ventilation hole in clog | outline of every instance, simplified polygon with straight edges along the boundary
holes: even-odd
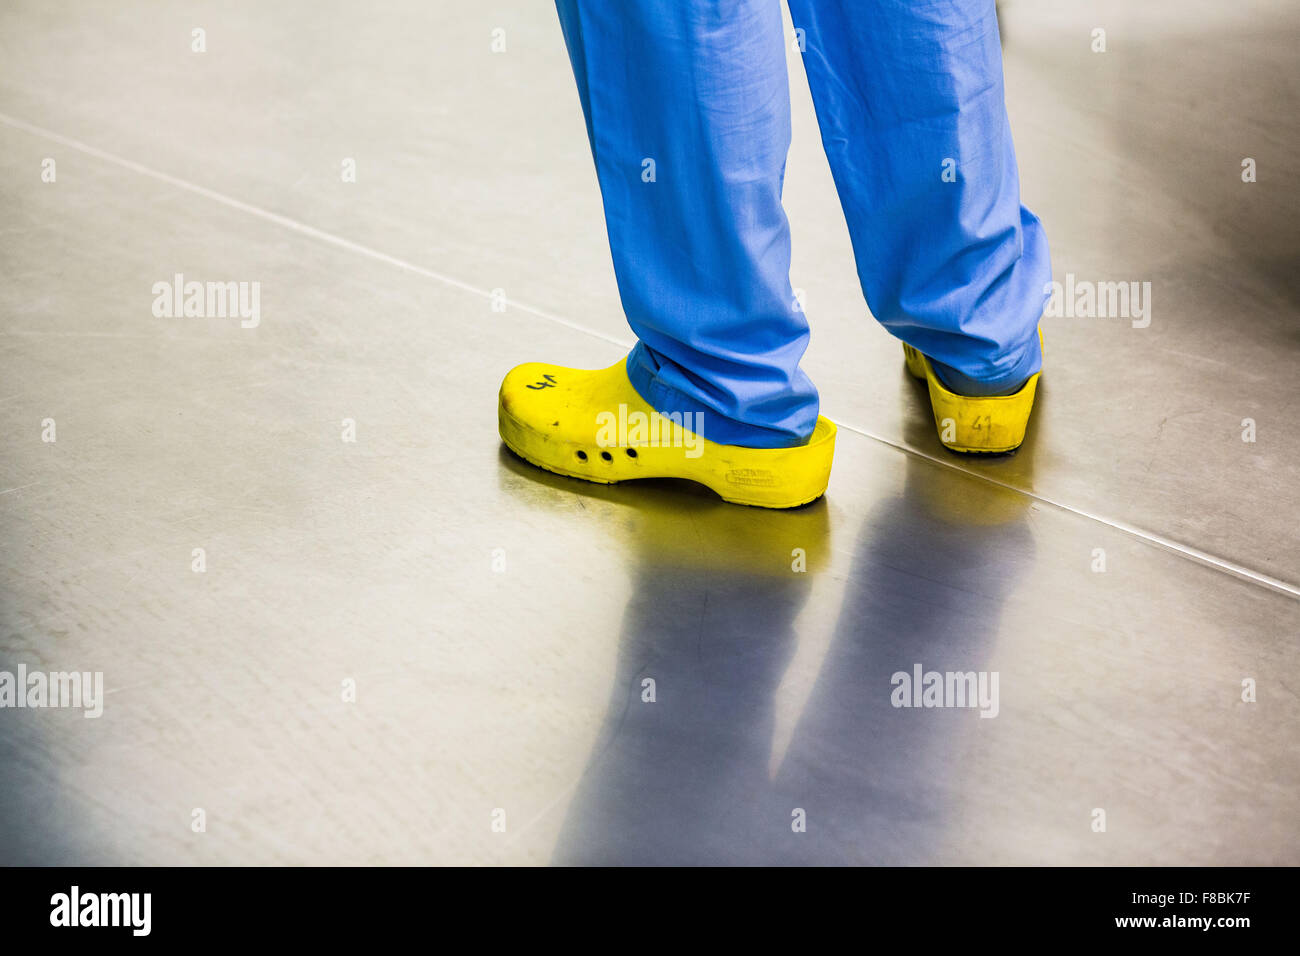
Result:
[[[588,456],[585,451],[579,450],[576,453],[577,458],[581,461],[586,461]]]
[[[627,448],[626,453],[628,457],[635,458],[637,457],[637,451],[633,448]]]
[[[612,460],[612,455],[607,451],[602,451],[601,454],[602,459],[608,462]]]

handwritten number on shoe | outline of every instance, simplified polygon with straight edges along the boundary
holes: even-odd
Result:
[[[557,380],[551,374],[543,374],[543,381],[533,384],[526,385],[527,388],[537,390],[543,389],[549,387],[553,387],[557,384]]]

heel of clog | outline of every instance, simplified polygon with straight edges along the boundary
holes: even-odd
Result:
[[[1007,396],[982,398],[961,396],[949,391],[933,376],[928,379],[929,393],[935,422],[941,443],[950,450],[974,454],[1000,454],[1014,451],[1023,443],[1033,405],[1039,375],[1035,373],[1017,393]]]
[[[729,503],[777,509],[788,509],[807,504],[821,497],[828,487],[837,431],[833,422],[823,416],[818,418],[813,434],[805,445],[781,449],[757,449],[709,444],[707,455],[710,459],[698,472],[698,479]]]
[[[937,376],[930,358],[913,347],[903,342],[906,365],[910,374],[927,382],[934,420],[941,444],[953,451],[971,454],[1004,454],[1015,450],[1023,443],[1034,402],[1040,373],[1034,373],[1014,395],[979,397],[963,396],[950,391]],[[1041,326],[1038,331],[1041,349],[1043,341]]]

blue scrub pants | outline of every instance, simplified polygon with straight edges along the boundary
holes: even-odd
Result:
[[[639,343],[626,360],[630,380],[641,397],[661,412],[701,412],[704,436],[718,443],[785,448],[808,440],[818,415],[818,394],[799,364],[808,342],[809,326],[789,284],[790,235],[780,196],[791,133],[786,50],[779,0],[556,0],[593,151],[621,301]],[[993,0],[789,0],[827,154],[850,231],[860,282],[872,314],[890,332],[934,359],[951,388],[966,394],[994,394],[1019,385],[1042,365],[1036,331],[1051,276],[1046,237],[1038,219],[1020,204],[1018,173],[1004,102],[1001,50]]]

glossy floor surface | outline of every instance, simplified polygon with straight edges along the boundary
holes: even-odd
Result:
[[[828,496],[789,514],[737,508],[674,481],[600,487],[541,473],[502,451],[496,433],[495,389],[508,367],[533,358],[603,368],[627,346],[585,134],[555,14],[547,3],[121,3],[9,2],[0,14],[0,669],[103,672],[103,716],[67,709],[0,709],[0,863],[456,863],[701,862],[1300,864],[1300,375],[1300,94],[1294,81],[1300,12],[1272,2],[1004,3],[1005,72],[1026,202],[1047,224],[1058,281],[1151,282],[1150,319],[1048,317],[1046,370],[1028,442],[1016,457],[973,462],[943,452],[897,345],[866,313],[798,58],[791,53],[795,132],[785,195],[813,337],[805,364],[842,431]],[[260,283],[260,319],[156,317],[153,285],[185,278]],[[893,677],[917,667],[997,677],[996,717],[974,708],[895,707]]]

